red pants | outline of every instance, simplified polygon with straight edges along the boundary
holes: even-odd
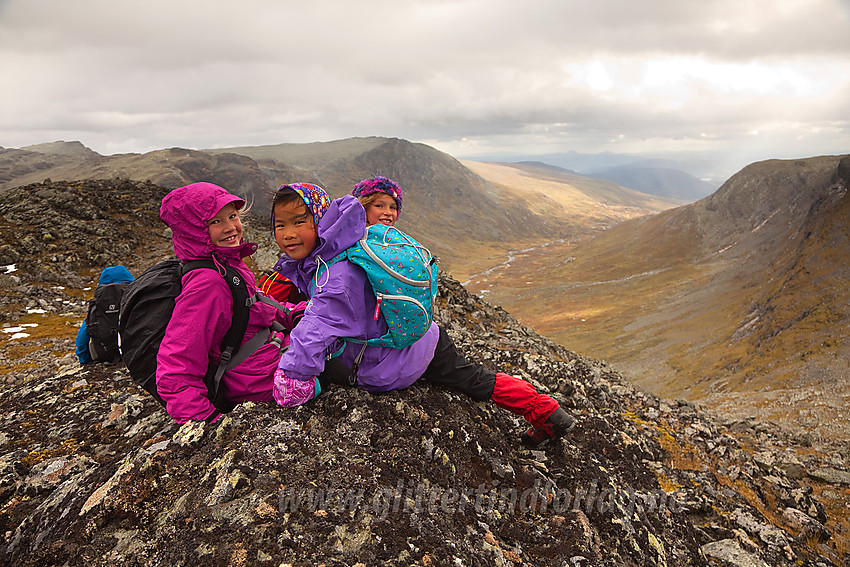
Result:
[[[521,415],[535,427],[541,427],[546,420],[559,406],[558,402],[550,396],[538,393],[531,384],[523,380],[504,373],[494,373],[481,365],[470,362],[459,353],[450,337],[440,327],[440,334],[434,357],[422,377],[432,382],[449,386],[466,394],[478,401],[490,400],[497,405],[517,415]]]
[[[559,403],[550,396],[538,393],[534,387],[526,381],[501,372],[496,374],[496,379],[491,399],[495,404],[516,414],[521,415],[535,427],[541,427],[549,416],[559,407]]]

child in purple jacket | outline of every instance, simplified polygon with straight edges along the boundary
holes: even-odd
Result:
[[[331,202],[322,187],[307,183],[283,185],[276,193],[272,206],[274,237],[283,254],[274,269],[291,280],[302,292],[312,295],[302,318],[290,335],[290,347],[281,357],[274,379],[274,398],[283,407],[292,407],[308,402],[318,394],[317,376],[323,371],[327,355],[339,350],[344,338],[367,339],[381,336],[388,330],[383,316],[376,317],[376,298],[364,270],[349,261],[337,262],[325,270],[313,290],[312,281],[317,268],[359,240],[365,232],[368,220],[363,205],[352,195]],[[537,447],[568,432],[574,425],[574,419],[550,396],[539,394],[529,383],[503,373],[494,373],[460,355],[444,330],[433,322],[425,335],[409,347],[400,349],[371,346],[365,348],[356,375],[358,385],[374,393],[406,388],[420,378],[452,387],[479,401],[488,400],[525,418],[532,426],[521,438],[527,446]],[[345,342],[340,361],[351,368],[361,349],[361,345]],[[400,188],[396,195],[400,205]]]

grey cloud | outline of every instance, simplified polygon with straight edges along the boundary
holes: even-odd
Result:
[[[99,151],[139,151],[172,146],[203,147],[325,140],[368,135],[397,136],[446,148],[497,148],[518,153],[537,147],[584,151],[641,151],[744,144],[753,147],[754,130],[773,124],[776,136],[798,137],[797,149],[850,147],[847,123],[850,83],[811,78],[850,75],[850,6],[841,0],[753,0],[660,0],[628,1],[402,0],[287,2],[268,0],[225,1],[151,0],[140,4],[102,1],[0,0],[0,72],[16,79],[4,83],[4,104],[0,109],[0,146],[12,147],[57,139],[77,139]],[[656,84],[648,80],[651,59],[659,65],[678,61]],[[759,71],[770,89],[747,83]]]

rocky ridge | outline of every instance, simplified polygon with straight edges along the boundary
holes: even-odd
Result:
[[[426,384],[376,397],[357,389],[335,388],[312,403],[292,411],[259,404],[242,404],[220,424],[177,426],[152,399],[132,384],[123,365],[78,365],[73,354],[73,333],[84,314],[85,292],[102,265],[128,259],[125,252],[78,246],[79,231],[52,231],[53,239],[34,237],[50,222],[59,227],[51,203],[111,202],[119,208],[96,219],[108,239],[145,253],[132,268],[137,271],[168,251],[168,241],[153,222],[163,188],[130,182],[106,181],[28,185],[12,207],[4,203],[2,230],[33,238],[15,262],[17,271],[0,275],[4,299],[2,324],[6,329],[32,320],[51,333],[2,341],[0,367],[5,383],[0,393],[0,525],[4,534],[0,561],[17,565],[642,565],[847,565],[846,503],[850,484],[846,455],[819,455],[768,423],[724,421],[687,402],[660,399],[633,387],[607,365],[554,345],[442,274],[437,318],[469,357],[520,376],[562,400],[580,421],[573,435],[540,451],[524,450],[517,440],[523,424],[505,411]],[[28,194],[44,198],[24,224],[13,218]],[[116,198],[114,193],[157,199],[144,202]]]
[[[608,182],[573,175],[569,183],[546,183],[545,194],[562,196],[566,200],[554,201],[543,195],[546,206],[532,209],[526,201],[481,177],[450,156],[429,146],[395,138],[369,137],[318,143],[196,150],[172,148],[137,154],[100,155],[77,142],[57,142],[16,149],[0,149],[0,193],[47,179],[125,179],[148,181],[164,187],[174,187],[201,180],[223,185],[253,204],[253,210],[261,216],[269,214],[270,194],[282,184],[297,181],[320,183],[334,198],[348,193],[360,179],[379,173],[398,181],[405,190],[404,210],[398,227],[412,233],[442,259],[441,266],[448,271],[470,269],[468,257],[473,256],[481,266],[515,246],[524,247],[544,240],[575,237],[599,232],[603,227],[623,220],[623,208],[611,204],[633,203],[624,216],[630,218],[668,208],[673,204],[662,198],[650,198]],[[435,202],[464,201],[469,207],[434,207]],[[542,181],[531,175],[522,180],[522,187],[538,186]],[[588,214],[575,216],[572,205],[580,202]],[[538,190],[530,197],[539,203]]]

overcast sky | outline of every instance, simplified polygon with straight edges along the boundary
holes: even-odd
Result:
[[[747,163],[756,159],[850,153],[850,0],[298,0],[0,0],[0,147],[16,147],[57,140],[78,140],[101,154],[141,152],[170,147],[203,148],[326,141],[358,136],[398,137],[431,145],[456,157],[607,151],[646,155],[664,152],[728,152]]]

